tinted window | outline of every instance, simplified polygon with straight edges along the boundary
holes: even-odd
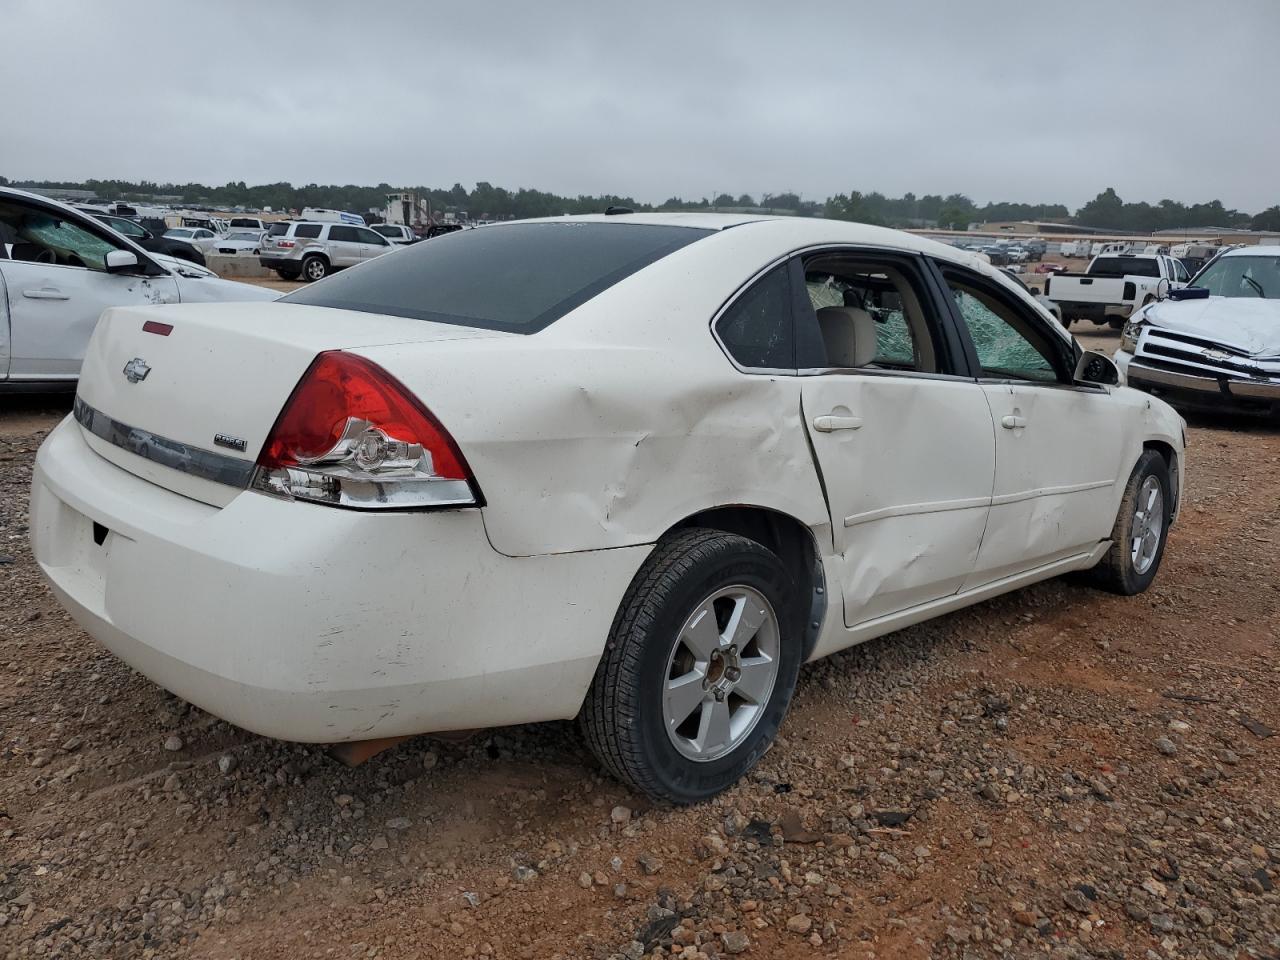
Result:
[[[360,242],[368,243],[376,245],[387,245],[386,239],[373,231],[365,228],[353,228],[355,231]]]
[[[401,236],[400,227],[389,225],[381,225],[371,228],[376,232],[385,237],[397,237]]]
[[[318,238],[320,234],[321,228],[321,224],[300,224],[295,228],[294,235],[297,238],[311,239]]]
[[[794,328],[791,306],[791,293],[788,268],[785,263],[772,270],[741,295],[717,321],[716,330],[726,349],[739,364],[747,368],[795,369]]]
[[[232,218],[230,221],[230,226],[235,227],[251,227],[255,228],[259,225],[256,220],[245,218]]]
[[[357,231],[355,227],[337,225],[333,225],[329,229],[328,239],[332,241],[345,242],[361,242]]]
[[[406,247],[394,256],[371,260],[359,270],[334,275],[325,284],[296,292],[285,301],[523,333],[536,332],[629,275],[711,232],[693,228],[627,223],[540,222],[487,227],[452,233],[429,242]]]
[[[1098,257],[1088,270],[1088,274],[1094,276],[1117,277],[1132,275],[1157,278],[1160,276],[1159,263],[1156,258],[1115,257]]]
[[[290,224],[282,222],[277,222],[270,225],[267,231],[267,235],[273,237],[286,235]]]

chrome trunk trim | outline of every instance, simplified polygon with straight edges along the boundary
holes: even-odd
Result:
[[[242,489],[247,489],[256,467],[252,460],[239,459],[188,445],[115,420],[85,402],[77,395],[74,402],[73,415],[83,429],[104,441],[143,458],[190,475]]]

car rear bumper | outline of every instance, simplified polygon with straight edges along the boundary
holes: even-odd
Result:
[[[1280,412],[1280,382],[1246,381],[1228,378],[1208,377],[1156,368],[1142,363],[1122,352],[1117,354],[1117,360],[1124,371],[1129,385],[1158,395],[1177,406],[1268,415]]]
[[[288,740],[332,742],[565,718],[577,714],[622,595],[650,548],[644,547],[527,558],[509,558],[491,549],[478,509],[370,515],[243,492],[221,509],[190,499],[134,476],[94,453],[70,417],[52,432],[38,453],[31,500],[32,551],[60,600],[87,632],[139,672],[210,713],[260,734]]]
[[[1133,305],[1126,303],[1113,304],[1072,301],[1056,301],[1061,309],[1065,318],[1070,319],[1085,319],[1101,325],[1111,318],[1126,318],[1133,312]]]

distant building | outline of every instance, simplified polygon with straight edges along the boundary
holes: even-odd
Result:
[[[89,202],[97,198],[94,191],[71,189],[40,187],[26,184],[12,184],[14,188],[57,200],[81,202]]]
[[[968,227],[969,232],[1027,234],[1103,234],[1109,232],[1101,229],[1054,221],[992,221],[980,223],[970,223]]]

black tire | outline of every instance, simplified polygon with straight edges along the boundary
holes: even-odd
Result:
[[[1173,498],[1168,464],[1160,454],[1148,449],[1139,459],[1128,481],[1111,534],[1112,545],[1099,563],[1085,574],[1085,581],[1094,586],[1120,595],[1131,596],[1145,591],[1153,581],[1160,567],[1167,538]],[[1150,567],[1141,573],[1135,566],[1132,555],[1132,547],[1139,493],[1148,477],[1155,478],[1161,493],[1161,526],[1158,543]]]
[[[731,786],[759,761],[773,741],[789,706],[800,666],[803,626],[794,581],[776,555],[752,539],[716,530],[694,527],[661,540],[625,593],[579,718],[587,743],[606,770],[615,778],[656,799],[684,805],[704,800]],[[686,619],[716,590],[730,586],[747,586],[766,598],[776,614],[779,638],[778,669],[773,686],[754,726],[741,742],[722,757],[705,761],[691,760],[678,751],[664,727],[663,696],[672,651]]]
[[[326,258],[315,253],[304,258],[301,265],[301,277],[307,282],[314,282],[325,278],[330,273],[330,265]]]
[[[294,281],[298,280],[300,275],[298,272],[285,270],[281,269],[277,269],[276,272],[281,279],[288,281]]]
[[[1107,319],[1107,323],[1110,328],[1114,330],[1122,330],[1125,324],[1125,320],[1123,318],[1111,317]]]

